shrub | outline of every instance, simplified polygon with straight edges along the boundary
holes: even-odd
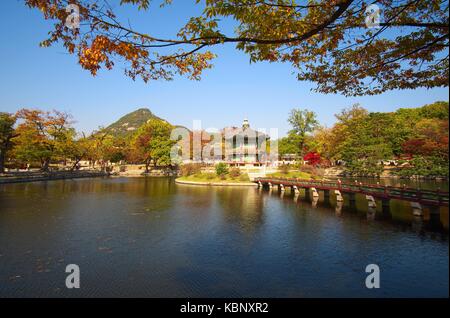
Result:
[[[303,157],[304,161],[307,161],[309,165],[314,166],[316,166],[320,164],[322,160],[321,155],[316,152],[309,152]]]
[[[242,174],[240,169],[238,168],[232,168],[229,173],[232,178],[237,178],[241,176],[241,174]]]
[[[290,166],[286,164],[282,164],[284,165],[279,166],[279,170],[282,174],[286,174],[286,175],[288,174],[290,170]]]
[[[318,177],[322,177],[325,173],[324,169],[318,168],[311,165],[303,165],[301,166],[300,167],[300,171],[303,172],[310,174],[313,177],[311,178]]]
[[[229,173],[228,166],[224,163],[218,163],[215,168],[217,176],[221,176],[220,177],[227,175]]]
[[[314,173],[316,169],[314,166],[308,165],[301,165],[299,168],[300,171],[303,172],[311,174],[315,174]]]
[[[181,166],[180,171],[181,171],[181,175],[185,177],[193,175],[201,172],[201,164],[195,163],[188,163],[190,164],[185,164]]]
[[[119,171],[122,172],[126,172],[127,168],[125,165],[121,165],[119,168]]]
[[[415,176],[430,177],[448,177],[449,173],[448,161],[444,159],[434,156],[416,156],[409,162],[409,166],[405,167],[394,173],[402,177],[411,177]]]
[[[208,173],[204,174],[204,175],[207,180],[211,180],[215,178],[217,176],[213,173]]]
[[[241,174],[239,178],[239,180],[244,182],[245,181],[249,182],[250,180],[249,176],[247,175],[249,174]]]

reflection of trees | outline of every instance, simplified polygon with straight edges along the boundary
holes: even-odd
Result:
[[[75,193],[87,194],[88,193],[94,195],[97,199],[106,200],[112,200],[126,203],[126,198],[142,199],[142,208],[148,208],[150,205],[152,210],[168,210],[174,202],[168,198],[175,195],[175,185],[173,179],[169,178],[118,178],[98,179],[89,179],[69,181],[64,187],[64,191]],[[122,199],[125,201],[119,201]]]
[[[186,208],[190,209],[193,212],[200,212],[199,210],[203,210],[201,212],[208,212],[204,209],[210,209],[213,201],[214,201],[214,192],[212,188],[205,186],[185,185],[177,184],[176,187],[177,194],[181,195],[183,196],[181,204]]]
[[[216,194],[217,201],[222,208],[224,214],[223,215],[226,220],[231,223],[238,222],[240,223],[245,232],[254,232],[263,222],[263,211],[264,205],[259,192],[253,188],[237,187],[231,188],[223,188],[217,189]]]

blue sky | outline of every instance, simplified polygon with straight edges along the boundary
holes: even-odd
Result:
[[[298,82],[289,64],[269,63],[250,64],[248,56],[234,49],[233,45],[227,45],[213,50],[220,56],[214,62],[214,68],[205,72],[201,81],[192,81],[179,77],[172,81],[159,81],[146,84],[139,80],[133,81],[124,75],[120,66],[112,71],[102,71],[95,77],[80,68],[74,56],[68,55],[61,47],[39,48],[39,41],[44,40],[51,24],[43,20],[40,11],[28,9],[21,0],[0,1],[0,37],[2,41],[0,53],[0,111],[14,112],[23,107],[51,110],[56,109],[70,112],[76,120],[75,128],[88,132],[100,126],[108,125],[123,115],[138,108],[147,107],[157,115],[175,124],[192,127],[192,120],[202,120],[203,128],[240,125],[244,117],[248,117],[252,126],[256,128],[279,128],[281,136],[288,130],[287,117],[291,108],[307,108],[316,112],[321,123],[330,126],[334,121],[334,114],[355,103],[359,103],[371,111],[392,111],[401,107],[416,107],[439,100],[449,101],[448,88],[393,91],[377,96],[347,98],[341,95],[325,95],[312,92],[313,83]],[[155,8],[155,13],[137,13],[129,8],[121,9],[121,16],[133,18],[133,26],[156,36],[172,36],[185,20],[200,8],[192,5],[194,1],[174,0],[175,4],[163,9]]]

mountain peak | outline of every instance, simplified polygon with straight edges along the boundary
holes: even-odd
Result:
[[[140,108],[128,114],[129,115],[134,113],[138,113],[141,112],[143,114],[150,114],[154,115],[153,114],[149,108],[142,107],[144,108]]]
[[[105,128],[105,131],[111,135],[124,137],[133,133],[150,119],[161,119],[153,114],[148,108],[140,108],[123,116],[119,120]]]

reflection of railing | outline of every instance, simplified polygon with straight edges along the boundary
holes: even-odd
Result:
[[[449,194],[450,193],[438,190],[431,190],[417,189],[405,187],[396,187],[357,183],[348,183],[337,181],[323,181],[286,178],[257,178],[253,181],[257,183],[267,184],[289,186],[295,186],[299,188],[314,188],[318,190],[338,190],[343,193],[358,193],[371,196],[381,199],[395,199],[413,202],[417,202],[425,205],[444,206],[449,206]]]

